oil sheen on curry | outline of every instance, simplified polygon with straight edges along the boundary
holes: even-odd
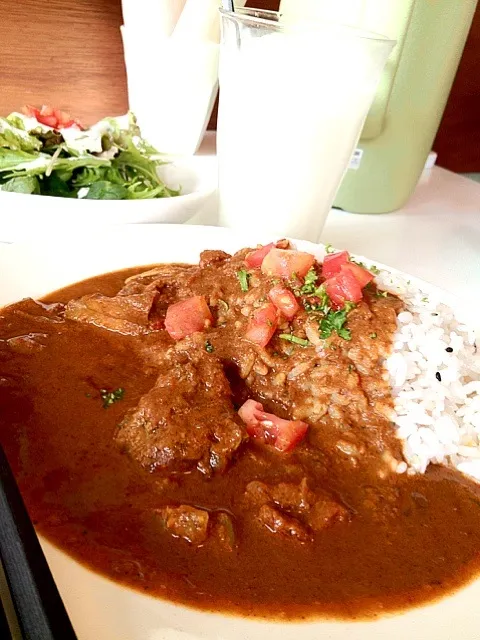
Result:
[[[393,402],[383,362],[389,354],[402,301],[375,288],[372,274],[343,253],[327,256],[323,264],[283,242],[228,255],[220,251],[204,251],[198,265],[165,264],[102,275],[56,292],[40,302],[28,299],[3,309],[0,316],[0,436],[37,530],[78,560],[114,580],[146,593],[200,608],[269,618],[298,619],[312,617],[362,618],[425,603],[455,590],[477,575],[480,562],[480,493],[477,485],[452,469],[431,466],[423,476],[395,472],[403,456],[392,423]]]

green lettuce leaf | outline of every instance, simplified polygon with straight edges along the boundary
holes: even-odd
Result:
[[[14,151],[39,151],[42,147],[42,143],[36,138],[21,128],[13,125],[7,118],[0,118],[0,147],[4,147]]]
[[[28,194],[40,194],[40,189],[38,179],[34,176],[24,176],[22,177],[12,178],[0,186],[1,191],[21,193]]]
[[[68,182],[71,176],[69,172],[66,181],[63,177],[62,173],[54,171],[47,177],[43,177],[41,184],[41,193],[44,195],[48,195],[56,197],[76,197],[77,192],[69,187]]]
[[[96,181],[88,189],[85,199],[103,200],[121,200],[126,198],[127,194],[127,189],[122,185],[106,181]]]
[[[13,112],[4,119],[8,122],[14,127],[21,130],[25,131],[25,124],[20,114]]]
[[[42,164],[44,171],[47,165],[46,163],[51,160],[50,156],[36,152],[31,153],[20,150],[15,150],[0,147],[0,171],[11,170],[18,169],[16,168],[20,165],[21,170],[25,168],[26,164],[36,161],[37,165]],[[41,161],[43,157],[44,162]]]

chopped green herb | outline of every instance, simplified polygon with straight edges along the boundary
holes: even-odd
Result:
[[[381,270],[376,266],[374,265],[369,266],[371,267],[367,267],[368,270],[372,272],[372,273],[376,275],[380,274]]]
[[[350,330],[346,328],[342,328],[342,329],[337,330],[337,335],[338,333],[339,337],[347,341],[350,341],[351,339],[351,332]]]
[[[428,303],[428,301],[429,301],[427,297],[424,297],[420,300],[423,301],[421,302]]]
[[[329,311],[321,321],[319,326],[320,332],[320,336],[322,339],[326,339],[330,337],[335,330],[338,336],[347,341],[351,340],[351,333],[349,329],[344,326],[347,319],[347,308],[339,311]]]
[[[379,298],[387,298],[389,294],[387,291],[377,291],[375,294],[376,297]]]
[[[407,280],[407,285],[410,285],[411,283],[410,279],[408,282]]]
[[[311,300],[304,301],[304,309],[309,313],[316,312],[320,312],[325,315],[329,313],[330,309],[330,302],[328,296],[323,292],[316,290],[315,293],[316,297],[320,297],[321,298],[319,303]],[[321,296],[316,295],[320,292]]]
[[[304,295],[309,295],[314,294],[317,280],[318,280],[318,276],[313,266],[307,273],[304,279],[304,285],[300,288],[300,293]]]
[[[301,346],[303,347],[307,347],[311,344],[308,340],[300,338],[291,334],[281,334],[280,333],[279,338]]]
[[[365,269],[368,269],[364,262],[355,260],[354,258],[350,258],[350,262],[352,262]]]
[[[317,274],[314,268],[315,267],[311,267],[305,276],[304,281],[305,285],[311,284],[315,284],[318,278]]]
[[[213,345],[211,344],[209,340],[208,339],[205,343],[205,349],[207,353],[213,353],[214,349]]]
[[[377,337],[377,333],[375,332],[372,333],[368,336],[372,339],[376,339]]]
[[[330,300],[325,288],[325,284],[323,284],[315,290],[315,296],[319,298],[320,298],[321,303],[320,303],[324,311],[324,313],[328,313],[330,309]]]
[[[119,400],[123,399],[125,391],[123,388],[118,388],[118,389],[111,391],[104,389],[100,390],[101,397],[103,401],[103,408],[107,408],[112,405]]]
[[[329,243],[325,246],[325,250],[327,254],[334,253],[335,251],[331,244]]]
[[[248,291],[249,287],[249,275],[247,271],[243,269],[239,271],[238,270],[237,276],[240,283],[241,289],[244,292]]]

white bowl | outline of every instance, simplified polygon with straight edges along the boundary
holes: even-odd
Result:
[[[0,242],[10,242],[51,237],[53,233],[61,232],[68,236],[75,234],[84,229],[93,231],[114,225],[150,223],[184,223],[197,214],[217,206],[217,162],[215,156],[194,156],[174,159],[169,163],[159,167],[159,175],[170,188],[182,188],[182,195],[176,197],[140,200],[89,200],[14,193],[0,191]]]
[[[480,579],[476,580],[459,591],[440,601],[408,611],[361,622],[322,621],[290,624],[265,622],[199,611],[150,597],[117,584],[86,568],[42,538],[42,545],[76,631],[79,640],[192,640],[200,638],[214,640],[315,640],[321,638],[332,640],[402,640],[409,638],[416,640],[454,640],[478,640],[480,625]],[[74,282],[96,275],[118,269],[161,262],[196,262],[203,248],[220,249],[232,252],[242,247],[270,240],[252,233],[246,237],[222,228],[166,225],[149,227],[137,225],[112,228],[107,235],[89,234],[85,229],[71,243],[59,237],[45,243],[23,243],[0,247],[0,306],[27,296],[37,297]],[[324,246],[298,241],[297,248],[313,253],[320,258],[324,256]],[[412,282],[427,290],[433,286],[412,277]],[[446,294],[446,301],[454,300]]]

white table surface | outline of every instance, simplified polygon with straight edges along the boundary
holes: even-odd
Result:
[[[344,248],[426,280],[459,296],[480,298],[480,184],[441,168],[435,167],[425,173],[410,201],[401,209],[393,213],[365,215],[349,213],[333,209],[329,214],[321,240],[338,248]],[[199,153],[205,155],[215,155],[215,134],[208,133]],[[216,210],[193,219],[193,224],[216,224]]]
[[[480,308],[480,184],[471,180],[435,166],[424,175],[411,199],[402,209],[390,214],[362,215],[349,213],[333,209],[328,217],[321,240],[338,248],[343,248],[414,275],[473,302]],[[208,132],[198,154],[204,156],[203,170],[216,174],[217,164],[215,153],[215,133]],[[208,199],[200,212],[189,223],[215,225],[218,217],[217,199],[215,195]]]

